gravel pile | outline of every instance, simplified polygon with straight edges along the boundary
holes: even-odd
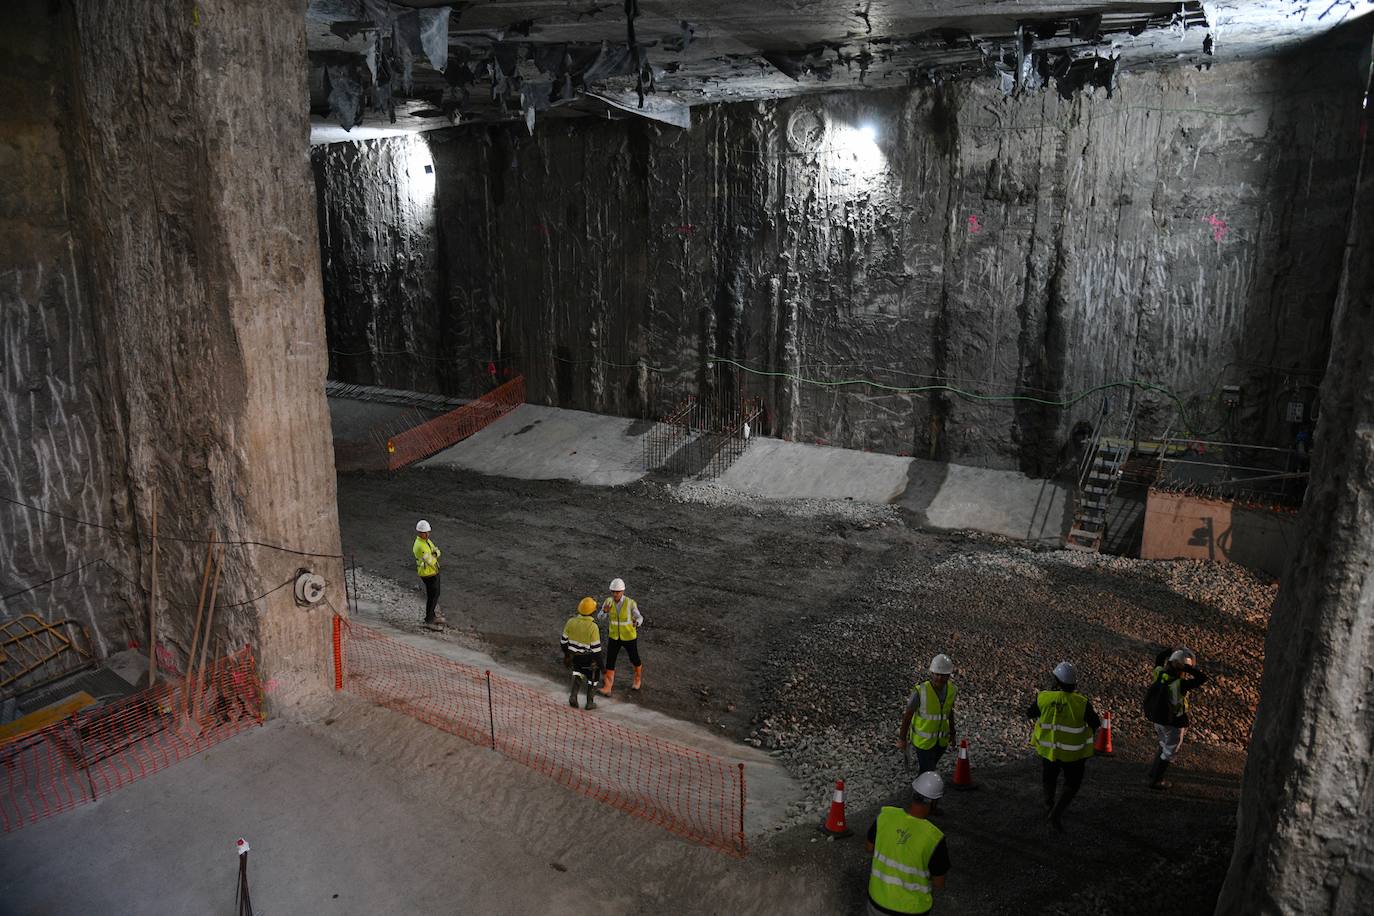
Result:
[[[867,593],[853,595],[789,646],[780,647],[751,743],[776,750],[806,787],[806,798],[822,798],[835,778],[846,778],[852,804],[871,805],[904,781],[897,735],[905,699],[935,652],[947,652],[956,664],[958,734],[968,739],[975,766],[1003,763],[1029,754],[1030,723],[1023,711],[1058,661],[1067,658],[1078,667],[1080,686],[1099,712],[1111,712],[1118,755],[1147,759],[1153,751],[1153,727],[1138,710],[1159,648],[1188,645],[1213,681],[1193,695],[1191,740],[1240,747],[1248,740],[1262,667],[1264,633],[1277,585],[1236,566],[1188,561],[1153,562],[1064,551],[1038,551],[991,538],[968,537],[953,554],[936,559],[916,555],[878,575]],[[814,803],[797,812],[800,819],[814,818]],[[953,754],[941,763],[947,776]]]
[[[665,485],[666,495],[675,502],[700,504],[715,507],[726,507],[803,518],[823,518],[872,526],[895,522],[899,517],[899,510],[892,505],[867,503],[848,499],[776,499],[757,496],[737,491],[715,482],[693,480],[677,485]]]

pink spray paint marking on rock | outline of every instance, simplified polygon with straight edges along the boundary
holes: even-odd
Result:
[[[977,215],[969,215],[967,218],[967,227],[969,232],[975,234],[981,232],[982,228],[982,225]]]
[[[1212,228],[1214,240],[1218,242],[1224,241],[1228,231],[1228,225],[1225,220],[1216,214],[1212,214],[1202,220]]]

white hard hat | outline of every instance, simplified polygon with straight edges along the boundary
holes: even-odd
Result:
[[[416,531],[420,533],[427,533],[431,531],[431,525],[425,520],[420,520],[416,525]]]
[[[946,655],[942,653],[937,655],[931,660],[929,671],[934,674],[949,675],[953,674],[953,664],[951,659]]]
[[[1076,685],[1077,680],[1075,667],[1068,661],[1062,661],[1054,668],[1053,673],[1054,677],[1062,684],[1069,686]]]
[[[1173,652],[1169,657],[1168,661],[1180,665],[1190,665],[1195,664],[1195,656],[1191,649],[1184,647]]]
[[[937,800],[943,796],[943,780],[936,772],[932,771],[922,772],[913,782],[911,787],[916,795],[932,801]]]
[[[614,578],[609,585],[609,590],[613,592],[616,591],[625,591],[625,582],[620,578]]]

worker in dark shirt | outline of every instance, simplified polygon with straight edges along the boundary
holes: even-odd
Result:
[[[929,819],[943,793],[943,780],[933,770],[920,774],[912,784],[913,797],[905,809],[885,805],[868,831],[866,848],[873,853],[868,889],[867,912],[870,916],[903,916],[930,912],[934,903],[933,891],[944,889],[949,860],[943,833]]]
[[[1053,681],[1049,688],[1038,693],[1036,698],[1026,709],[1026,716],[1037,720],[1032,741],[1038,754],[1042,759],[1042,784],[1046,814],[1056,830],[1063,831],[1062,816],[1082,785],[1086,759],[1093,755],[1095,734],[1101,722],[1090,701],[1076,691],[1076,670],[1070,662],[1064,660],[1053,670]],[[1060,773],[1064,775],[1064,789],[1056,801]]]
[[[1149,787],[1160,790],[1168,788],[1169,784],[1162,777],[1180,748],[1189,725],[1187,693],[1208,682],[1208,676],[1196,667],[1196,655],[1192,650],[1185,647],[1176,650],[1163,659],[1158,659],[1152,675],[1153,682],[1160,685],[1160,689],[1164,690],[1168,701],[1167,721],[1154,722],[1159,740],[1159,749],[1149,771]]]

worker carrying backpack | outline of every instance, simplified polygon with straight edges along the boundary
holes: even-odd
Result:
[[[1146,690],[1142,703],[1142,707],[1146,717],[1151,722],[1166,726],[1172,723],[1173,712],[1167,685],[1156,676]],[[1168,650],[1164,650],[1156,660],[1156,670],[1162,666],[1168,654]]]

